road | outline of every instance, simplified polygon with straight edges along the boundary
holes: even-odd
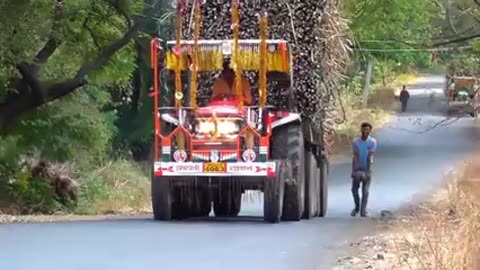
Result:
[[[329,195],[329,217],[294,223],[266,224],[261,221],[261,202],[252,202],[242,213],[245,217],[228,220],[202,220],[162,223],[153,222],[150,217],[142,217],[125,220],[88,222],[37,224],[0,225],[0,269],[19,270],[83,270],[87,269],[118,270],[141,270],[145,269],[180,270],[186,269],[211,270],[227,269],[232,270],[298,269],[307,270],[319,270],[328,269],[343,250],[346,242],[374,230],[376,221],[370,218],[352,218],[348,215],[352,207],[349,174],[350,164],[346,162],[332,168]],[[420,79],[410,87],[412,98],[408,113],[393,116],[391,123],[375,134],[379,142],[378,153],[374,162],[374,171],[369,212],[372,217],[377,217],[382,209],[394,210],[403,206],[416,194],[420,194],[440,183],[442,170],[449,167],[471,149],[479,141],[480,135],[472,118],[461,119],[447,126],[441,126],[424,133],[420,133],[443,119],[444,105],[441,101],[443,94],[441,88],[444,84],[442,77],[429,76]],[[426,91],[436,92],[434,102],[430,101]]]

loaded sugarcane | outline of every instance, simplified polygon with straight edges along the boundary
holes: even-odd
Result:
[[[319,120],[323,130],[329,131],[335,127],[335,123],[340,117],[337,91],[348,59],[346,48],[345,32],[347,28],[346,23],[339,14],[337,1],[325,0],[294,0],[272,1],[244,0],[240,2],[240,39],[258,39],[259,33],[258,15],[265,13],[269,14],[268,34],[269,38],[286,40],[290,43],[294,57],[293,70],[295,75],[294,88],[298,109],[306,116],[315,116]],[[202,6],[203,24],[202,39],[230,39],[232,35],[232,0],[204,0]],[[193,39],[194,29],[192,3],[188,2],[185,8],[183,30],[184,38]],[[208,95],[211,85],[212,76],[204,76],[200,88],[202,95]],[[245,72],[252,85],[257,85],[258,77],[255,73]],[[276,105],[284,101],[277,100],[272,91],[269,94],[269,101]],[[275,82],[269,82],[269,87],[274,87]]]
[[[265,221],[275,223],[281,220],[294,221],[327,215],[327,185],[328,159],[319,135],[314,132],[312,123],[318,123],[325,128],[326,121],[315,121],[314,117],[323,120],[335,110],[335,88],[346,60],[345,53],[334,55],[344,48],[342,34],[344,25],[335,21],[335,6],[326,1],[285,1],[279,2],[234,0],[230,1],[195,0],[191,3],[184,0],[176,0],[176,37],[166,44],[164,70],[174,78],[175,95],[164,95],[174,100],[175,107],[154,107],[155,114],[165,128],[161,130],[156,124],[154,147],[159,154],[154,160],[152,186],[152,202],[154,218],[160,220],[209,215],[212,205],[215,216],[235,216],[240,213],[241,197],[245,190],[258,190],[264,192],[263,211]],[[152,65],[156,68],[159,59],[152,52]],[[155,81],[155,97],[163,95]],[[152,42],[152,50],[159,50],[158,39]]]

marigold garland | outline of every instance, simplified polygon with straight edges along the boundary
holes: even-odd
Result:
[[[182,49],[181,45],[182,31],[182,2],[181,0],[177,0],[177,4],[176,25],[176,51],[175,56],[177,64],[178,63],[182,60]],[[175,107],[180,108],[182,104],[182,100],[177,98],[177,94],[178,95],[182,93],[182,86],[181,75],[182,69],[180,65],[176,65],[175,68]]]
[[[239,40],[240,27],[239,0],[232,0],[232,17],[233,39],[233,53],[231,61],[231,65],[235,73],[235,95],[240,98],[238,106],[240,107],[243,106],[243,97],[241,81],[242,72],[239,59],[240,55]]]
[[[267,53],[268,23],[268,19],[266,14],[262,14],[260,18],[260,23],[259,27],[260,31],[260,40],[259,71],[259,105],[262,109],[266,106],[267,98]]]
[[[199,0],[195,0],[194,5],[195,5],[194,10],[195,16],[194,42],[192,62],[192,72],[190,90],[191,94],[190,101],[190,106],[196,109],[197,107],[197,94],[198,82],[197,84],[198,76],[199,54],[200,49],[198,42],[200,36],[201,24],[201,18],[200,5]]]

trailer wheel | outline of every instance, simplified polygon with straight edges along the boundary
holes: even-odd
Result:
[[[321,217],[325,217],[327,213],[328,205],[328,167],[327,160],[326,158],[322,158],[320,163],[320,167],[319,171],[320,175],[319,180],[320,180],[319,187],[320,192],[319,195],[319,209],[318,216]]]
[[[299,221],[303,215],[305,198],[305,183],[304,150],[304,140],[300,124],[298,123],[294,123],[278,127],[273,130],[273,135],[271,141],[271,156],[273,160],[288,160],[291,162],[292,172],[292,177],[285,184],[283,208],[283,214],[282,219],[288,221]]]
[[[264,189],[264,221],[271,223],[276,223],[280,222],[282,216],[284,200],[285,183],[287,179],[291,178],[292,174],[291,166],[289,161],[276,161],[276,173],[275,178],[265,178]]]
[[[305,151],[305,208],[302,219],[310,219],[318,215],[320,202],[319,201],[319,189],[320,191],[319,182],[319,170],[317,166],[315,157],[311,151]]]
[[[241,201],[242,191],[235,180],[231,178],[226,178],[224,179],[220,179],[219,183],[220,187],[213,192],[213,207],[215,216],[220,217],[233,217],[238,216],[241,208]]]
[[[172,219],[172,190],[170,184],[170,179],[167,177],[159,177],[155,176],[152,171],[151,186],[151,193],[152,207],[154,220],[162,220],[164,221]]]

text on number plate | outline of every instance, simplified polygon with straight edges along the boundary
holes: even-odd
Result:
[[[215,173],[222,172],[226,172],[226,163],[205,163],[204,171],[208,173]]]

